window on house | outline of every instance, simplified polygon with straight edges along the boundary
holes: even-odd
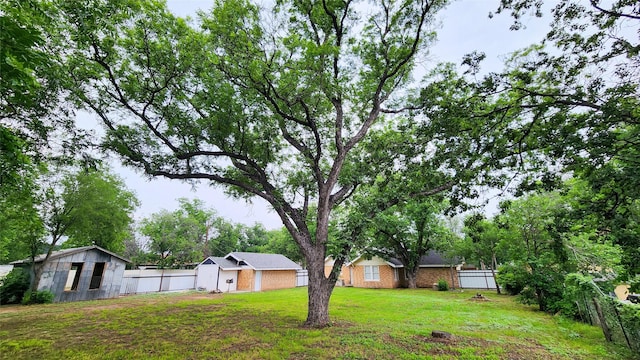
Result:
[[[365,267],[364,265],[365,277],[365,281],[380,281],[379,268],[379,266],[366,265]]]
[[[399,281],[399,276],[398,269],[396,268],[394,268],[394,281]]]
[[[99,289],[101,284],[102,279],[105,266],[105,262],[97,262],[99,263],[95,263],[95,264],[92,275],[90,284],[89,289]]]
[[[67,291],[73,291],[77,290],[82,270],[83,263],[72,263],[69,271],[64,290]]]

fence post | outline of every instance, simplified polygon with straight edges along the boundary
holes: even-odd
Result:
[[[616,304],[613,304],[613,306],[617,319],[626,341],[629,348],[632,349],[633,349],[632,345],[628,336],[625,330],[624,325],[618,311]]]
[[[595,296],[592,300],[596,309],[597,314],[600,321],[600,324],[604,334],[606,340],[610,342],[612,341],[612,335],[610,330],[608,326],[600,305]]]

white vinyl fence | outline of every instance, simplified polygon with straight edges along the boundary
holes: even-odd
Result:
[[[308,286],[308,270],[304,269],[300,270],[297,270],[296,279],[296,285],[297,287]]]
[[[461,288],[476,289],[496,289],[496,283],[491,270],[459,270],[458,273],[459,282]]]
[[[191,290],[196,288],[196,270],[192,269],[182,270],[154,270],[147,269],[143,270],[125,270],[120,291],[120,295],[165,291]]]

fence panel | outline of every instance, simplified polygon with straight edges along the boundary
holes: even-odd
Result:
[[[166,291],[192,290],[196,288],[196,271],[192,269],[186,270],[147,270],[126,270],[123,277],[120,294],[129,294]]]
[[[308,270],[297,270],[296,279],[296,286],[299,287],[304,286],[308,286]]]
[[[476,289],[496,289],[496,283],[491,270],[459,270],[458,273],[459,282],[461,288]]]

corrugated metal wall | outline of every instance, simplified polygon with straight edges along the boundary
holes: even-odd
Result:
[[[86,300],[110,298],[118,297],[120,293],[120,288],[125,267],[125,262],[117,258],[96,249],[65,256],[52,260],[48,261],[43,270],[38,289],[41,290],[48,290],[54,293],[54,302],[60,302]],[[77,288],[73,290],[65,290],[70,271],[73,263],[81,263],[82,267]],[[90,289],[91,279],[96,263],[105,263],[99,288],[94,289]]]

